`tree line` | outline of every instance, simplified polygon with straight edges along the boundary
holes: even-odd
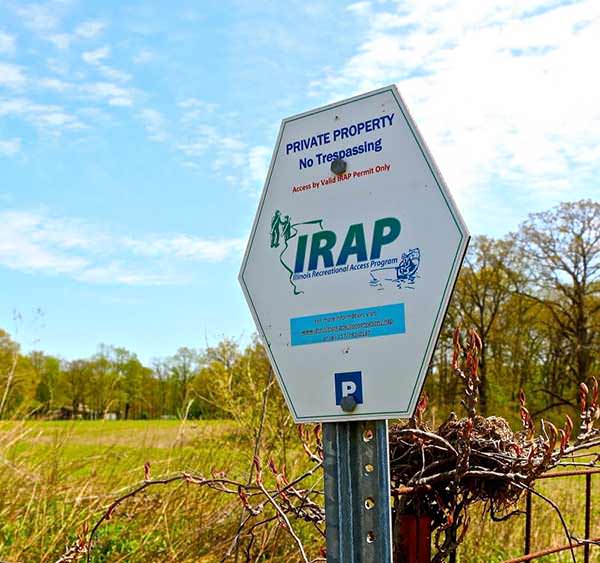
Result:
[[[460,274],[425,386],[431,402],[442,416],[458,405],[460,389],[452,370],[452,342],[454,327],[475,328],[482,339],[480,404],[481,413],[505,415],[523,387],[527,393],[532,412],[543,413],[559,407],[576,408],[578,383],[598,374],[600,363],[600,203],[591,200],[563,203],[548,211],[532,214],[517,230],[499,239],[481,236],[472,240]],[[252,402],[259,400],[272,374],[263,347],[256,338],[244,348],[230,338],[205,349],[180,348],[173,356],[144,365],[132,351],[102,344],[92,357],[67,361],[38,351],[24,354],[6,331],[0,330],[0,417],[31,416],[54,418],[84,418],[237,417]]]
[[[590,199],[575,202],[563,203],[548,211],[532,214],[516,231],[500,239],[481,236],[472,241],[461,272],[432,365],[427,387],[434,404],[449,408],[457,403],[457,383],[451,374],[452,330],[458,325],[476,329],[482,341],[480,364],[481,383],[480,392],[481,412],[486,415],[505,412],[508,405],[514,405],[520,389],[525,389],[533,414],[541,414],[558,407],[577,409],[578,383],[588,381],[600,369],[600,204]]]
[[[270,373],[269,364],[261,344],[255,339],[243,349],[234,340],[224,339],[215,346],[200,350],[181,347],[173,356],[153,361],[151,366],[144,365],[135,354],[123,348],[101,345],[96,354],[88,358],[68,361],[37,351],[21,355],[18,346],[5,331],[0,330],[0,368],[2,372],[0,383],[3,395],[0,401],[0,417],[31,416],[54,418],[105,418],[134,419],[184,417],[231,417],[239,398],[248,394],[244,387],[250,384],[253,377],[258,378],[262,386]]]

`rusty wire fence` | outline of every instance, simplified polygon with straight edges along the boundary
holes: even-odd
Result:
[[[532,492],[527,492],[525,503],[525,521],[524,554],[516,558],[504,561],[501,563],[525,563],[549,555],[565,552],[572,549],[583,550],[583,563],[590,563],[600,560],[600,537],[591,538],[592,530],[592,476],[600,473],[600,469],[565,471],[558,473],[543,475],[539,479],[554,479],[578,476],[585,476],[585,504],[584,537],[570,540],[570,544],[547,548],[536,552],[531,552],[531,541],[533,521]]]

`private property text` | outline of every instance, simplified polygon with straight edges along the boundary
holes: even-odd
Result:
[[[298,153],[335,142],[341,141],[388,127],[392,127],[395,114],[393,113],[373,118],[329,131],[320,133],[309,137],[295,140],[286,144],[286,155]],[[380,152],[382,148],[382,138],[371,141],[367,141],[331,152],[316,152],[313,157],[300,157],[298,161],[300,170],[314,166],[315,162],[319,165],[343,158],[347,158],[371,152]]]

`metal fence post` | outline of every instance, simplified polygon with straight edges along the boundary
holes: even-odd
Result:
[[[327,563],[392,563],[390,488],[387,421],[324,423],[323,428],[324,452]]]
[[[531,537],[532,515],[532,494],[530,490],[527,490],[526,495],[526,510],[525,533],[525,539],[524,554],[527,555],[531,553]]]
[[[592,474],[588,472],[585,477],[585,493],[586,497],[585,518],[585,535],[586,543],[584,546],[584,563],[590,563],[590,545],[589,541],[591,540],[591,492]]]
[[[450,551],[449,556],[449,563],[456,563],[457,559],[456,540],[456,529],[452,529],[451,531],[454,548]]]

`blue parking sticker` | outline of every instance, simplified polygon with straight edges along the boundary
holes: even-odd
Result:
[[[354,371],[352,372],[347,372],[335,373],[335,385],[336,405],[340,405],[343,398],[347,396],[352,396],[358,405],[363,403],[362,380],[362,373],[359,371]]]

